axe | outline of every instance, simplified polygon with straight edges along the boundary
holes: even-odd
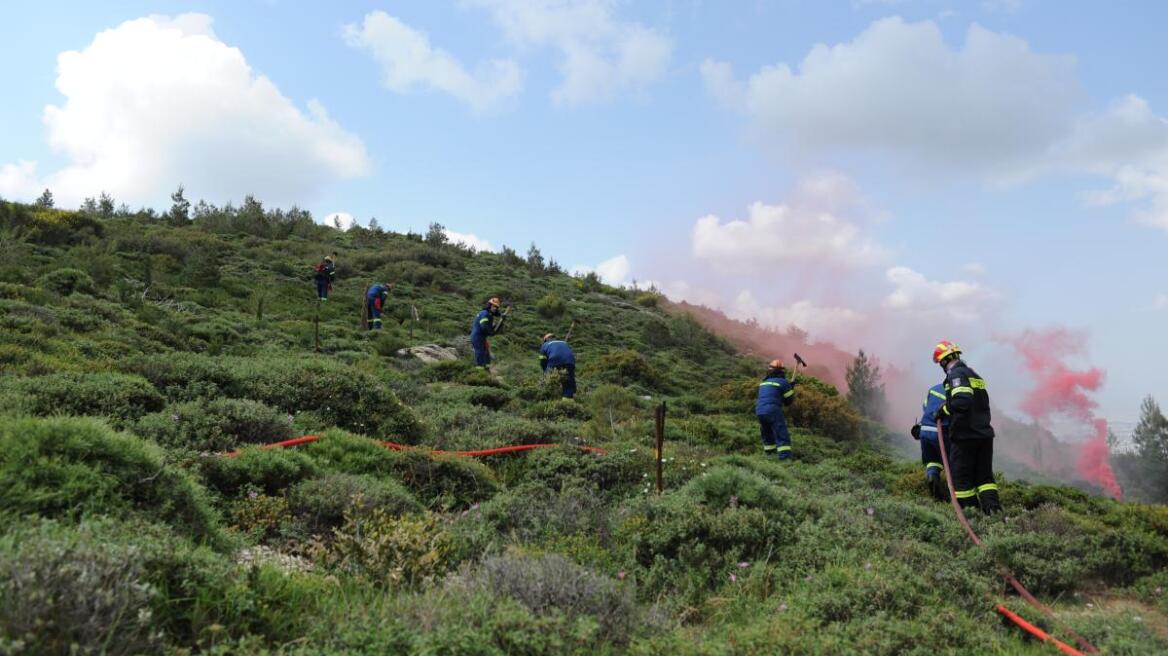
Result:
[[[792,382],[796,381],[799,365],[805,368],[809,365],[796,353],[794,353],[794,358],[796,361],[796,365],[794,369],[791,381]]]

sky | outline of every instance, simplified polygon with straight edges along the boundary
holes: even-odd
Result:
[[[1168,325],[1168,84],[1164,80],[1168,3],[1017,0],[664,1],[508,0],[290,2],[286,0],[69,2],[8,0],[0,4],[0,197],[31,201],[47,186],[64,207],[106,191],[118,202],[164,210],[179,183],[190,197],[220,204],[253,194],[269,206],[300,205],[317,216],[418,232],[437,221],[455,238],[485,249],[538,245],[544,254],[577,271],[595,270],[612,284],[653,284],[674,299],[703,303],[780,330],[794,325],[816,340],[876,353],[885,365],[936,378],[929,356],[937,339],[956,340],[994,388],[995,403],[1013,411],[1041,380],[1026,369],[1019,354],[1048,340],[1067,370],[1103,370],[1089,401],[1122,432],[1148,393],[1168,405],[1168,379],[1155,363]]]

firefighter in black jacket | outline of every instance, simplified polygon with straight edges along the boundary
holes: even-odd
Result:
[[[984,513],[991,514],[1002,511],[992,467],[994,430],[991,425],[990,403],[985,381],[962,360],[960,348],[951,342],[942,341],[934,348],[933,359],[945,372],[946,401],[940,412],[949,418],[945,438],[950,449],[949,456],[955,496],[962,508],[979,506]]]

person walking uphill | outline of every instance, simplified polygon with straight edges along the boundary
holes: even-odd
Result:
[[[550,370],[562,371],[561,386],[563,398],[570,399],[574,397],[576,391],[575,368],[575,358],[573,350],[565,340],[557,340],[554,334],[550,333],[543,336],[539,359],[541,367],[545,374]]]
[[[475,316],[472,326],[470,337],[471,344],[474,351],[475,362],[476,366],[487,368],[491,363],[491,356],[488,338],[496,333],[502,328],[503,319],[496,320],[500,315],[501,300],[497,297],[492,297],[484,305],[483,309]]]
[[[366,326],[368,330],[380,330],[382,327],[382,316],[387,305],[389,294],[392,288],[392,283],[377,283],[367,289],[365,300],[365,310]]]
[[[789,460],[793,457],[790,437],[787,426],[783,408],[793,402],[795,394],[793,384],[787,380],[783,361],[778,359],[770,361],[768,372],[759,387],[756,403],[756,415],[759,421],[763,450],[766,455],[773,455],[783,460]]]
[[[948,434],[948,419],[939,413],[946,400],[945,387],[943,383],[938,383],[928,390],[922,409],[923,413],[921,419],[911,430],[911,436],[920,442],[921,458],[924,465],[926,483],[935,499],[948,501],[947,489],[941,478],[943,463],[939,444],[937,422],[941,421],[943,430]],[[950,440],[946,440],[947,454],[949,453]]]
[[[951,474],[955,497],[962,508],[979,506],[985,514],[1002,512],[997,486],[994,481],[992,464],[994,431],[992,427],[989,397],[985,381],[961,359],[962,352],[957,345],[943,340],[934,347],[933,360],[947,373],[944,384],[946,399],[939,412],[943,419],[948,418],[948,427],[943,437],[949,442]]]
[[[328,300],[328,295],[331,290],[336,268],[333,256],[326,256],[321,262],[314,267],[314,279],[317,287],[318,300],[323,302]]]

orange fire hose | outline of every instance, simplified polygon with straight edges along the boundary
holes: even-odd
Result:
[[[1014,623],[1028,633],[1042,641],[1051,643],[1063,653],[1073,656],[1084,656],[1082,652],[1050,635],[1041,629],[1035,626],[1008,609],[1004,605],[998,604],[996,610],[1004,617]]]
[[[1003,570],[1002,576],[1020,596],[1030,604],[1058,624],[1088,653],[1096,654],[1100,651],[1086,640],[1057,620],[1052,611],[1029,592],[1012,573]],[[950,496],[951,504],[959,521],[974,544],[980,547],[984,545],[970,524],[956,497],[950,466],[944,439],[944,432],[940,419],[937,424],[939,446],[946,475],[946,481]],[[1002,614],[1026,631],[1033,633],[1030,629],[1038,629],[1027,623],[1015,614]],[[1050,637],[1059,649],[1066,653],[1080,653],[1054,638]],[[1001,612],[1005,609],[1000,604],[997,609]]]
[[[468,457],[481,457],[522,452],[544,448],[554,448],[562,445],[551,443],[515,445],[480,450],[458,451],[427,450],[432,454]],[[261,445],[261,449],[287,448],[317,441],[322,438],[317,435],[309,435],[283,441]],[[380,445],[388,449],[399,451],[419,448],[383,440]],[[602,448],[586,446],[577,446],[579,450],[604,456],[607,452]],[[236,450],[222,454],[227,457],[238,457],[243,451]]]

